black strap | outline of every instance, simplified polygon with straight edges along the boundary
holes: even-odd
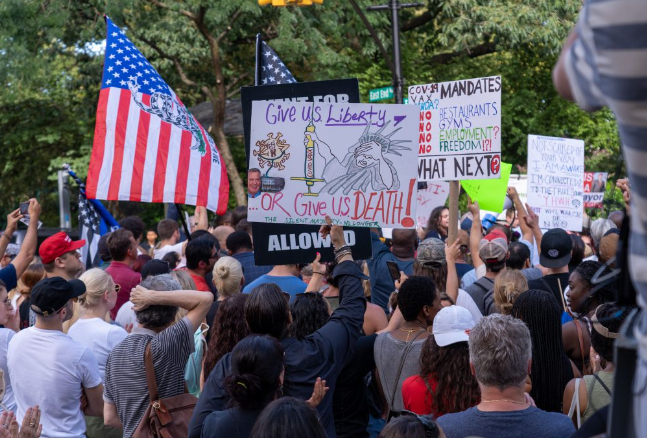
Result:
[[[609,395],[611,396],[612,394],[611,390],[608,387],[600,378],[598,375],[598,373],[594,373],[593,376],[602,386]]]
[[[397,393],[397,389],[398,383],[400,379],[402,371],[406,358],[410,351],[412,347],[414,342],[421,333],[427,330],[421,329],[411,341],[407,346],[404,353],[400,363],[399,368],[395,382],[390,404],[388,409],[392,410],[395,397]]]

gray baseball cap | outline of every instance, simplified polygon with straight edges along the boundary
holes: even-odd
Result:
[[[445,249],[445,245],[443,241],[437,238],[429,238],[421,242],[418,248],[416,258],[417,261],[424,264],[429,263],[446,263]]]

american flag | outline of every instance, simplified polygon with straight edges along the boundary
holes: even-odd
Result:
[[[155,69],[128,38],[110,19],[106,17],[107,35],[103,77],[98,105],[94,141],[87,181],[87,195],[89,199],[119,200],[199,205],[222,214],[226,211],[229,194],[229,183],[224,162],[214,142]]]
[[[262,39],[258,33],[256,43],[256,85],[272,85],[292,83],[297,82],[292,74],[270,46]]]

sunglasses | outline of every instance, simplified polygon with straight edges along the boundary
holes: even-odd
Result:
[[[114,289],[115,292],[118,293],[121,291],[121,286],[119,284],[115,284]]]
[[[412,416],[416,417],[419,422],[424,426],[425,430],[425,438],[439,438],[439,429],[431,416],[422,416],[415,413],[407,410],[401,411],[401,416]]]

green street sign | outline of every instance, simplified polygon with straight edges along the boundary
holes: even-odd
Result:
[[[392,99],[394,95],[394,91],[392,86],[387,86],[389,87],[385,87],[369,90],[369,102],[373,102],[385,100]]]
[[[403,104],[407,104],[409,103],[409,99],[407,98],[403,98]]]

